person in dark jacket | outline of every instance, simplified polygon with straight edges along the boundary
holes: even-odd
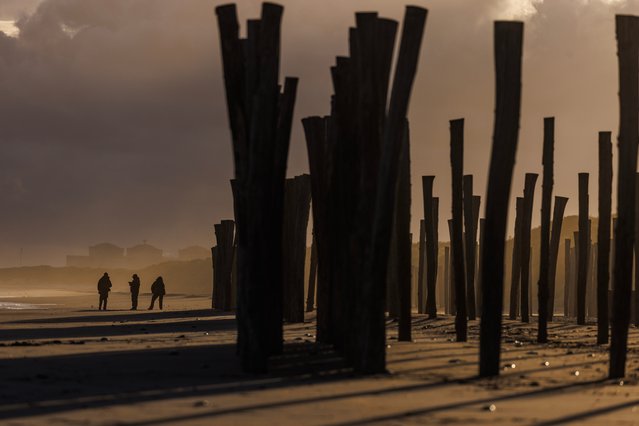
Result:
[[[98,282],[97,287],[99,294],[99,310],[107,310],[107,301],[110,290],[112,286],[108,273],[105,272]]]
[[[165,285],[161,276],[159,276],[153,283],[151,287],[152,297],[151,304],[148,310],[153,310],[155,301],[157,298],[159,301],[159,307],[162,311],[163,307],[163,298],[166,293],[165,290]]]
[[[131,296],[132,307],[131,310],[137,310],[138,302],[138,298],[140,286],[140,280],[137,274],[133,274],[132,279],[129,283],[130,288]]]

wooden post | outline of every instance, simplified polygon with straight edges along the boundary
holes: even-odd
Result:
[[[411,183],[410,164],[410,130],[407,122],[403,138],[403,143],[398,180],[396,216],[396,223],[398,247],[398,256],[397,273],[399,312],[398,335],[398,341],[411,341],[411,319],[412,315],[411,290],[411,263],[412,241],[410,231]]]
[[[599,217],[598,228],[597,283],[597,325],[598,329],[597,338],[597,344],[607,344],[609,339],[609,311],[608,298],[610,275],[610,249],[611,227],[611,204],[612,182],[612,153],[611,132],[599,132],[599,177],[598,210]]]
[[[568,237],[564,241],[564,302],[564,307],[563,311],[564,317],[569,317],[570,315],[569,300],[570,302],[570,287],[572,270],[571,265],[571,241]]]
[[[314,308],[315,304],[315,297],[317,277],[317,249],[315,233],[315,228],[313,228],[309,270],[307,291],[306,312],[312,312]]]
[[[481,269],[482,265],[480,261],[482,255],[483,249],[483,240],[485,224],[485,220],[483,218],[479,220],[479,241],[478,248],[477,263],[478,267],[476,273],[477,304],[478,302],[477,309],[478,315],[482,315],[483,305],[483,296],[481,290],[482,289],[481,284],[482,271]]]
[[[463,175],[463,143],[464,119],[450,120],[450,138],[451,149],[450,153],[452,173],[452,237],[451,241],[452,247],[452,256],[454,271],[456,298],[456,319],[455,323],[456,337],[457,341],[462,342],[467,341],[467,293],[468,289],[465,284],[464,250],[463,235],[463,199],[462,195]]]
[[[431,288],[433,288],[431,301],[429,302],[427,297],[427,313],[431,319],[436,318],[437,314],[437,309],[436,286],[438,274],[439,258],[439,197],[433,197],[432,204],[432,241],[428,242],[427,239],[427,251],[430,243],[432,254],[431,269],[430,276],[427,268],[427,276],[431,283]]]
[[[463,207],[464,229],[465,270],[466,276],[467,300],[468,320],[476,320],[476,310],[477,304],[475,290],[475,263],[477,232],[477,225],[479,210],[479,199],[473,196],[473,175],[465,175],[463,178]]]
[[[637,140],[639,140],[639,86],[637,76],[639,72],[639,18],[635,16],[616,15],[616,32],[618,49],[619,75],[620,125],[618,136],[619,157],[617,187],[618,201],[614,269],[613,303],[615,311],[612,317],[609,378],[620,378],[625,375],[628,329],[630,318],[630,302],[632,287],[632,254],[634,239],[634,200],[627,194],[635,194],[635,181],[634,177],[637,167]]]
[[[512,175],[517,147],[521,99],[521,67],[523,32],[523,22],[495,22],[494,37],[496,87],[496,102],[492,149],[487,188],[485,216],[484,254],[481,260],[483,306],[480,333],[480,360],[479,373],[481,377],[495,376],[499,374],[503,291],[504,247]]]
[[[424,286],[425,259],[426,248],[425,247],[425,219],[421,219],[420,222],[418,256],[418,269],[417,292],[417,305],[418,313],[422,315],[425,311],[426,305],[426,292]]]
[[[453,238],[453,220],[449,219],[447,222],[448,226],[450,243],[449,244],[449,285],[449,291],[451,303],[450,311],[452,315],[457,315],[457,293],[455,277],[454,256],[454,247],[452,242]]]
[[[522,257],[521,245],[522,225],[524,213],[524,197],[516,197],[516,211],[512,253],[511,264],[512,264],[511,271],[510,301],[509,308],[509,320],[516,320],[519,314],[519,298],[521,271],[521,255]]]
[[[589,173],[579,173],[579,241],[578,275],[577,280],[577,324],[584,325],[586,320],[585,306],[586,302],[586,291],[589,253],[588,208],[588,183]]]
[[[556,284],[556,273],[560,240],[561,236],[562,223],[566,205],[568,201],[568,197],[555,196],[550,244],[550,252],[548,278],[549,282],[548,315],[548,321],[552,321],[554,314]]]
[[[450,270],[449,266],[450,262],[450,250],[447,245],[444,249],[444,287],[446,296],[445,301],[445,313],[448,315],[452,314],[451,306],[453,303],[451,302],[452,298],[451,288],[450,281]]]
[[[520,291],[521,299],[521,322],[530,322],[530,298],[529,300],[530,291],[529,287],[530,283],[531,236],[531,228],[535,186],[538,175],[533,173],[526,173],[525,177],[524,196],[524,206],[521,233],[521,287]]]
[[[436,295],[437,257],[437,240],[436,236],[438,223],[435,219],[433,189],[433,183],[436,176],[422,176],[423,199],[424,205],[426,252],[426,285],[427,289],[426,302],[426,312],[430,318],[436,318],[437,314],[436,301]]]
[[[355,370],[368,373],[379,373],[385,371],[385,322],[383,306],[383,288],[390,237],[390,226],[394,213],[387,207],[395,205],[397,184],[404,144],[402,140],[408,136],[407,116],[409,100],[416,73],[427,13],[426,9],[410,6],[406,10],[389,105],[384,127],[377,185],[377,193],[369,251],[370,255],[365,260],[361,297],[360,310],[357,314],[358,332],[355,336],[358,358],[355,364]]]
[[[233,255],[234,233],[235,225],[233,220],[222,220],[220,224],[214,224],[217,243],[215,253],[215,273],[214,278],[215,286],[214,297],[218,300],[214,300],[214,308],[226,311],[231,310],[231,282],[233,263]]]
[[[634,240],[634,294],[634,298],[633,303],[635,308],[634,311],[634,318],[631,319],[635,326],[639,326],[639,309],[636,308],[639,307],[639,243],[638,245],[639,237],[639,173],[635,173],[635,220],[634,227],[635,231]]]
[[[249,21],[246,40],[240,41],[236,5],[225,5],[215,8],[218,20],[227,104],[232,137],[238,198],[236,196],[238,239],[238,305],[237,316],[238,330],[237,343],[243,369],[250,372],[266,372],[269,355],[280,352],[282,347],[281,276],[281,243],[284,181],[297,83],[297,79],[286,78],[283,90],[280,94],[279,74],[280,32],[283,7],[270,3],[263,3],[260,21]]]
[[[549,293],[550,289],[549,281],[550,265],[550,238],[551,212],[553,181],[554,153],[554,117],[546,117],[544,120],[544,133],[542,162],[543,168],[542,195],[541,220],[540,245],[540,253],[538,291],[538,314],[539,318],[537,343],[545,343],[549,340],[547,330]]]
[[[311,197],[310,176],[306,174],[286,179],[283,239],[283,315],[284,320],[292,323],[304,321],[304,271],[306,252],[306,241]]]
[[[211,247],[212,263],[213,276],[212,284],[213,282],[212,288],[211,303],[211,307],[212,309],[216,309],[216,303],[218,298],[216,292],[217,294],[218,289],[216,285],[215,284],[216,256],[217,248],[218,247],[215,246]]]
[[[330,117],[309,117],[302,120],[307,147],[311,180],[313,230],[313,240],[316,247],[317,261],[317,341],[323,343],[333,343],[331,327],[332,309],[331,303],[333,296],[330,268],[331,262],[331,233],[329,229],[329,220],[333,216],[334,204],[329,201],[332,178],[332,151],[330,132]]]

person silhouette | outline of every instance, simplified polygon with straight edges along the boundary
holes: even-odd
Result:
[[[165,290],[165,285],[161,276],[159,276],[153,283],[151,287],[152,297],[151,304],[148,310],[153,310],[155,301],[157,298],[159,301],[159,307],[161,311],[163,308],[163,298],[166,293]]]
[[[140,286],[140,280],[137,274],[133,274],[132,279],[129,283],[131,295],[131,300],[132,306],[131,310],[137,310],[138,302],[138,298]]]
[[[108,273],[105,272],[99,280],[97,285],[97,289],[99,293],[99,310],[107,310],[107,301],[110,290],[112,286]]]

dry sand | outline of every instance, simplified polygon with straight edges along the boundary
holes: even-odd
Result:
[[[454,343],[453,321],[449,316],[431,322],[420,316],[414,318],[414,343],[397,343],[395,324],[389,324],[388,375],[361,378],[351,374],[330,350],[315,346],[313,316],[306,323],[286,325],[286,354],[272,360],[272,374],[257,377],[241,374],[234,352],[235,325],[233,316],[215,313],[208,308],[210,301],[199,297],[167,297],[164,312],[116,310],[100,312],[88,308],[98,302],[89,295],[25,299],[13,298],[0,301],[57,304],[48,310],[0,311],[0,425],[58,424],[63,425],[190,425],[263,424],[267,425],[462,424],[639,424],[639,386],[635,386],[639,367],[637,352],[638,331],[632,327],[628,369],[630,378],[623,384],[607,381],[607,347],[594,346],[595,324],[581,328],[560,319],[550,325],[551,345],[534,345],[535,326],[506,321],[502,377],[495,380],[476,380],[478,322],[471,322],[469,343]],[[129,307],[127,294],[115,294],[109,299],[112,307]],[[148,296],[143,295],[141,305],[148,303]]]

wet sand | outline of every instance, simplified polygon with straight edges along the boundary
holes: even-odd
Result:
[[[395,324],[389,321],[388,374],[363,378],[353,375],[330,349],[315,345],[313,315],[306,323],[285,325],[286,354],[273,359],[270,375],[250,376],[241,373],[235,354],[235,317],[208,310],[210,300],[200,297],[167,297],[165,311],[128,311],[128,295],[115,293],[110,299],[111,307],[124,309],[100,312],[88,308],[98,302],[94,296],[0,299],[20,303],[56,303],[48,310],[0,311],[0,425],[59,424],[63,425],[286,424],[296,425],[433,424],[630,424],[639,423],[639,385],[638,329],[632,328],[628,370],[629,378],[621,385],[607,380],[607,347],[594,345],[596,326],[579,327],[560,318],[550,325],[550,345],[535,345],[536,326],[506,321],[504,330],[503,375],[499,379],[477,380],[478,322],[471,322],[469,343],[454,343],[454,324],[450,316],[431,321],[419,315],[413,321],[414,343],[397,343]],[[146,307],[149,298],[141,295],[141,306]]]

